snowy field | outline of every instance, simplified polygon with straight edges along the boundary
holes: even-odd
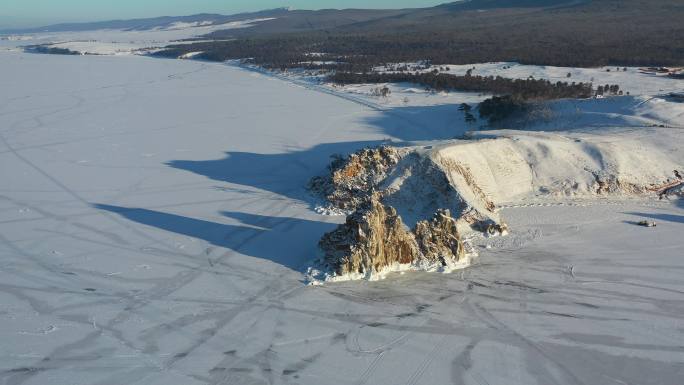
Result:
[[[684,108],[681,103],[673,105],[667,96],[670,92],[684,92],[684,80],[673,79],[663,75],[648,74],[635,67],[626,67],[627,71],[614,67],[592,68],[576,68],[526,65],[497,62],[468,65],[454,65],[432,66],[418,72],[429,72],[437,67],[443,73],[463,76],[469,69],[476,76],[500,76],[508,78],[525,79],[531,76],[538,79],[547,79],[553,82],[589,82],[595,85],[618,84],[627,94],[623,96],[584,100],[562,100],[548,103],[548,109],[535,119],[518,123],[515,127],[505,126],[497,128],[556,131],[560,130],[614,127],[642,127],[662,125],[679,128],[684,127]],[[485,93],[451,91],[447,92],[434,92],[416,84],[403,83],[337,85],[327,82],[326,73],[310,70],[290,70],[286,72],[270,72],[259,69],[254,66],[242,66],[259,73],[267,73],[271,76],[365,105],[410,122],[416,127],[425,127],[432,135],[411,135],[403,140],[444,139],[459,137],[466,132],[487,128],[488,123],[481,119],[471,123],[465,123],[463,112],[457,112],[457,106],[464,102],[474,107],[492,95]],[[387,97],[373,96],[373,89],[386,87],[391,91]],[[387,71],[386,67],[378,67],[379,72]],[[240,66],[239,61],[232,61],[232,65]]]
[[[103,30],[64,32],[48,32],[6,36],[0,40],[0,50],[17,50],[17,47],[46,44],[52,47],[67,49],[83,54],[98,55],[120,55],[145,54],[159,49],[171,44],[184,44],[179,40],[194,38],[220,30],[224,30],[248,28],[258,23],[273,19],[271,18],[264,18],[260,19],[250,19],[213,25],[211,21],[190,23],[177,22],[165,27],[159,27],[147,30]]]
[[[426,73],[437,69],[439,73],[463,76],[470,70],[473,76],[498,76],[515,79],[526,79],[532,77],[538,79],[546,79],[552,82],[576,82],[593,83],[594,87],[617,84],[624,93],[634,96],[652,96],[684,91],[684,80],[676,80],[661,74],[646,73],[637,67],[621,67],[579,68],[527,65],[511,62],[494,62],[463,65],[437,65],[418,68],[419,64],[413,63],[400,63],[385,67],[375,67],[377,72],[394,72],[395,68],[407,65],[411,73],[417,72]],[[363,99],[386,108],[408,106],[426,106],[450,103],[463,103],[476,104],[491,96],[486,94],[459,92],[432,92],[419,85],[411,84],[357,84],[338,86],[325,82],[325,78],[319,71],[292,70],[281,77],[297,81],[307,81],[313,83],[324,83],[320,86],[336,92]],[[371,89],[386,86],[392,91],[388,97],[372,97]]]
[[[396,143],[449,138],[463,133],[462,118],[452,105],[380,106],[310,85],[290,82],[227,65],[140,57],[61,56],[0,52],[0,219],[0,384],[75,384],[503,384],[680,384],[684,375],[684,265],[681,236],[684,229],[684,202],[673,200],[596,200],[562,204],[512,205],[502,211],[514,233],[508,236],[480,240],[480,256],[472,267],[453,274],[408,273],[377,282],[353,282],[305,286],[303,270],[315,255],[317,240],[343,218],[317,215],[304,188],[308,179],[324,170],[330,155],[388,141]],[[639,124],[620,115],[621,110],[681,128],[680,112],[656,100],[653,109],[641,111],[628,103],[596,114],[613,122]],[[633,223],[646,218],[658,222],[655,228],[638,227]]]

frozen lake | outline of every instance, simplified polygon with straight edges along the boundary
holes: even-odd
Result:
[[[390,140],[397,142],[450,137],[449,123],[439,106],[405,112],[384,111],[259,74],[219,64],[137,57],[55,56],[0,52],[0,253],[0,382],[7,384],[450,384],[679,384],[684,377],[684,267],[681,236],[684,231],[684,204],[664,201],[597,202],[587,206],[520,207],[505,210],[514,235],[490,241],[473,267],[453,274],[412,273],[378,281],[305,286],[302,270],[316,253],[317,240],[344,218],[316,215],[304,187],[310,177],[323,171],[331,155]],[[653,217],[659,225],[651,230],[633,225],[634,220]],[[430,109],[442,114],[438,125],[430,120]]]

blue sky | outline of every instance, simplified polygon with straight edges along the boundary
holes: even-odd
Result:
[[[430,6],[449,1],[429,0],[0,0],[0,27],[26,26],[68,21],[90,21],[126,18],[149,17],[167,15],[185,15],[205,12],[222,13],[226,14],[287,6],[303,9],[340,8],[396,8]]]

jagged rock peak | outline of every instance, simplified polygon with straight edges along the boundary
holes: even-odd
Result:
[[[414,236],[405,226],[394,208],[382,204],[375,194],[355,212],[347,217],[346,222],[333,231],[324,235],[319,244],[325,255],[325,263],[339,275],[346,274],[366,274],[379,271],[386,267],[396,264],[409,264],[419,259],[421,254]]]
[[[431,269],[455,266],[466,258],[463,242],[458,232],[456,220],[451,217],[449,210],[438,210],[431,221],[419,221],[414,230],[409,230],[404,224],[394,208],[383,204],[379,199],[379,194],[375,193],[355,212],[347,217],[346,222],[333,231],[324,235],[319,244],[325,256],[325,264],[338,275],[356,275],[369,276],[374,273],[389,270],[401,265]]]
[[[448,209],[440,209],[435,214],[431,221],[421,221],[417,223],[414,232],[419,247],[424,258],[430,261],[438,261],[444,266],[448,265],[452,262],[457,262],[465,257],[465,252],[461,238],[457,229],[457,221],[451,215]]]
[[[329,168],[330,172],[326,175],[313,178],[309,183],[309,187],[313,192],[322,196],[335,208],[343,210],[354,210],[361,205],[376,188],[378,183],[387,175],[388,170],[398,163],[402,155],[399,149],[388,146],[380,146],[375,148],[365,148],[345,157],[338,155],[334,156]]]

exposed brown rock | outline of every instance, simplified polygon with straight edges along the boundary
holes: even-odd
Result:
[[[341,225],[335,230],[324,235],[319,244],[325,255],[325,263],[339,274],[354,273],[366,273],[380,270],[395,263],[406,264],[414,261],[421,256],[416,240],[412,233],[405,227],[395,209],[389,206],[385,206],[374,196],[355,212],[347,217],[345,224]]]
[[[461,260],[465,255],[463,244],[457,229],[457,223],[455,219],[451,217],[449,210],[441,209],[436,212],[432,221],[421,221],[417,223],[414,232],[417,242],[424,258],[431,261],[439,261],[444,265],[448,264],[447,260],[456,261]]]
[[[384,268],[396,264],[415,264],[426,262],[431,265],[440,264],[444,266],[462,259],[465,255],[463,244],[456,227],[456,220],[451,217],[448,210],[439,210],[431,221],[420,221],[413,232],[408,230],[394,208],[381,204],[376,193],[358,210],[348,216],[345,224],[339,226],[336,230],[324,235],[319,244],[325,255],[325,263],[338,274],[357,273],[364,274],[380,271]]]
[[[679,170],[674,170],[675,180],[669,180],[662,184],[649,187],[648,190],[658,193],[659,199],[670,196],[675,196],[684,197],[684,178]]]
[[[329,167],[330,171],[329,175],[312,178],[308,187],[314,192],[324,197],[335,208],[345,210],[355,210],[371,195],[376,188],[378,183],[386,176],[389,169],[397,164],[401,158],[400,152],[395,148],[387,146],[363,149],[345,158],[337,156]]]
[[[440,158],[436,160],[418,153],[413,149],[382,146],[377,148],[367,148],[345,157],[336,157],[329,166],[330,174],[313,178],[309,184],[309,189],[326,200],[329,205],[321,209],[334,211],[353,212],[373,194],[377,194],[381,202],[387,205],[407,207],[414,213],[419,213],[417,217],[406,218],[413,227],[417,220],[428,219],[440,208],[448,208],[456,218],[462,218],[462,222],[470,224],[474,228],[480,228],[485,231],[487,225],[495,221],[491,217],[496,210],[493,202],[477,184],[470,170],[456,162]],[[469,206],[451,184],[443,168],[449,168],[463,177],[470,190],[482,204],[478,208]],[[390,175],[401,182],[401,188],[387,184]]]
[[[595,193],[600,195],[617,194],[622,192],[626,192],[634,194],[639,194],[643,193],[644,188],[640,186],[623,182],[616,175],[608,174],[602,174],[594,171],[593,174],[595,181],[594,187]]]

